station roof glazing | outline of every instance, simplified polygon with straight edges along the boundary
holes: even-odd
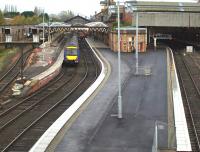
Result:
[[[127,6],[131,8],[131,10],[142,12],[142,11],[147,12],[179,12],[200,12],[200,4],[198,3],[191,3],[175,2],[141,2],[131,1],[127,1]]]

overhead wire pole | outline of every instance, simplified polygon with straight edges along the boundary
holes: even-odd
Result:
[[[120,47],[120,15],[119,4],[119,0],[117,2],[117,8],[118,16],[117,14],[118,20],[118,118],[121,119],[122,117],[122,103],[121,88],[121,62]]]

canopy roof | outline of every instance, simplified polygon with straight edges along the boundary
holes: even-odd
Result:
[[[109,27],[107,25],[102,22],[91,22],[86,24],[85,25],[85,26],[92,27]]]

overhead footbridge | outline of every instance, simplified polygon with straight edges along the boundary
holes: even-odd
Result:
[[[73,24],[62,23],[58,24],[54,24],[49,26],[44,26],[43,28],[43,24],[36,25],[35,28],[40,29],[38,30],[43,30],[44,27],[45,32],[51,32],[49,33],[58,32],[72,32],[76,31],[80,32],[78,31],[89,32],[101,32],[105,33],[109,32],[109,27],[105,24],[102,22],[88,22],[90,23],[83,24],[79,23]]]
[[[178,2],[180,3],[174,2],[143,2],[131,1],[127,3],[129,10],[133,12],[133,24],[137,23],[136,22],[136,14],[138,14],[138,18],[139,26],[150,27],[200,27],[200,3],[188,3]]]

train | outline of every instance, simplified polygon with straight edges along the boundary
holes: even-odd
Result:
[[[78,64],[80,61],[80,53],[78,39],[77,35],[73,35],[67,42],[64,48],[64,57],[63,64]]]

